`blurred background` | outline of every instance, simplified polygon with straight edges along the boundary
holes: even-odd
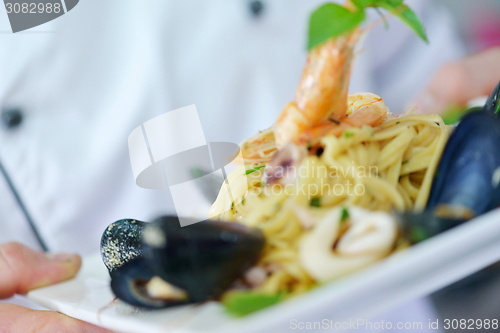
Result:
[[[441,318],[462,319],[472,318],[477,319],[500,318],[500,305],[498,301],[500,297],[500,265],[496,264],[455,284],[435,293],[432,298]],[[473,53],[492,46],[500,45],[500,0],[437,0],[435,1],[447,7],[454,17],[467,53]],[[487,332],[492,330],[474,330]],[[459,329],[450,332],[464,331]]]
[[[500,45],[500,1],[496,0],[434,0],[438,3],[445,5],[452,13],[455,17],[463,40],[468,52],[475,52],[490,46]]]
[[[26,32],[13,35],[5,13],[0,11],[0,103],[3,125],[0,135],[0,159],[20,192],[51,249],[89,253],[97,248],[102,231],[110,222],[127,216],[147,221],[173,207],[169,192],[153,192],[136,187],[130,169],[126,138],[131,131],[141,123],[167,111],[195,103],[208,141],[239,141],[272,124],[281,108],[293,96],[305,59],[306,14],[323,0],[299,0],[149,1],[145,7],[141,0],[123,2],[115,1],[84,0],[68,15]],[[394,112],[403,111],[403,105],[423,88],[435,70],[448,61],[500,44],[500,0],[408,0],[426,21],[436,21],[445,27],[427,26],[442,39],[427,46],[400,24],[369,38],[366,42],[375,41],[365,57],[378,62],[376,71],[361,59],[359,69],[366,74],[354,78],[357,85],[352,91],[372,91],[384,97]],[[494,265],[431,296],[441,318],[500,319],[500,266]],[[0,241],[16,240],[36,248],[37,243],[4,179],[0,178]],[[403,51],[409,53],[403,62],[396,63]],[[179,13],[189,15],[189,20],[178,20]],[[460,43],[451,40],[455,32],[459,33]],[[385,41],[396,42],[390,45],[379,44]],[[453,47],[446,47],[447,36]]]

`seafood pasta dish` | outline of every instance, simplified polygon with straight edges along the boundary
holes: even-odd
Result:
[[[383,212],[422,210],[426,205],[435,171],[448,136],[450,129],[439,116],[413,114],[387,118],[387,110],[381,97],[367,93],[349,95],[350,113],[338,118],[340,123],[325,124],[328,133],[308,142],[288,142],[278,151],[272,130],[264,131],[243,145],[260,161],[235,169],[228,177],[228,182],[224,185],[211,213],[220,214],[221,220],[234,221],[261,229],[266,236],[267,247],[258,267],[270,274],[260,286],[264,291],[277,292],[286,286],[297,292],[305,290],[318,280],[328,280],[378,260],[394,250],[397,239],[396,223],[394,219],[385,214],[371,214],[366,210]],[[352,121],[358,112],[372,113],[371,117],[359,118],[359,124]],[[329,258],[312,263],[311,257],[328,254]],[[324,249],[317,249],[318,253],[312,252],[317,242],[324,242]],[[339,241],[337,249],[338,255],[330,254],[335,241]],[[336,267],[328,274],[321,272],[330,264]],[[367,119],[376,119],[370,125],[362,122]],[[343,266],[342,250],[348,259]],[[344,233],[338,240],[332,233]],[[227,191],[231,191],[233,200],[228,200]],[[327,230],[333,237],[324,237]],[[260,145],[265,146],[264,151],[259,149]],[[277,122],[276,129],[283,125]],[[274,147],[271,152],[265,150]]]
[[[367,211],[421,211],[426,205],[436,168],[451,130],[438,115],[419,115],[411,111],[406,115],[396,117],[389,112],[382,98],[372,93],[347,93],[354,46],[361,32],[358,28],[340,37],[331,39],[311,50],[293,101],[286,105],[272,128],[265,130],[241,144],[244,165],[230,173],[209,215],[215,215],[226,221],[233,221],[261,229],[266,237],[267,244],[260,262],[249,275],[250,282],[265,292],[275,293],[284,291],[302,292],[318,282],[332,279],[376,261],[393,251],[398,238],[396,221],[387,215]]]
[[[482,108],[468,111],[458,125],[446,124],[439,115],[421,115],[415,108],[398,115],[391,113],[381,97],[369,92],[347,93],[356,43],[369,28],[360,28],[366,7],[381,7],[400,18],[425,40],[425,32],[415,14],[401,1],[380,1],[350,0],[343,6],[328,3],[311,14],[308,59],[293,99],[282,110],[273,126],[244,141],[236,161],[240,164],[227,176],[209,213],[210,220],[181,228],[176,217],[161,217],[152,223],[130,220],[120,220],[110,225],[103,234],[101,252],[112,279],[111,286],[118,298],[134,306],[157,308],[214,300],[222,301],[228,312],[239,317],[307,291],[314,287],[361,269],[386,257],[497,207],[500,202],[500,152],[499,85]],[[332,22],[346,22],[344,26],[332,28]]]

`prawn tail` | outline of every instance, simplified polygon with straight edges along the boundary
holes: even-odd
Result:
[[[294,102],[289,102],[282,111],[276,123],[274,130],[274,134],[276,142],[277,147],[280,148],[284,146],[288,142],[293,140],[306,130],[312,126],[311,122],[304,115]]]

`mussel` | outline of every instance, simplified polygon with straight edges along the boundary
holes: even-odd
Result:
[[[417,214],[407,213],[399,217],[401,228],[407,239],[415,243],[456,226],[474,217],[487,212],[499,206],[500,200],[500,120],[497,116],[499,108],[500,82],[485,105],[479,110],[475,110],[466,114],[454,130],[447,143],[444,150],[434,178],[429,198],[425,211]]]
[[[436,173],[427,205],[427,209],[435,209],[440,205],[444,205],[468,208],[474,216],[482,214],[498,206],[500,202],[500,189],[499,185],[500,179],[500,120],[493,114],[484,110],[468,113],[453,132],[446,146]]]
[[[122,219],[110,224],[103,233],[100,246],[102,259],[110,274],[116,269],[120,267],[127,262],[142,255],[141,245],[139,240],[141,236],[145,224],[144,222],[132,219]]]
[[[498,116],[500,116],[500,105],[499,101],[500,95],[500,81],[488,99],[484,106],[485,111],[496,114]]]
[[[173,216],[158,217],[153,223],[131,224],[122,220],[115,222],[105,231],[101,244],[131,244],[140,251],[138,255],[122,261],[120,266],[107,264],[111,277],[111,287],[116,296],[125,302],[135,306],[147,308],[161,308],[178,305],[200,302],[219,297],[224,292],[249,268],[257,261],[260,256],[266,240],[261,231],[236,223],[217,221],[205,221],[181,227],[178,218]],[[140,228],[134,241],[129,240],[130,233],[124,225]],[[118,226],[123,227],[116,229],[124,230],[122,235],[111,233],[109,229],[114,230]],[[111,260],[103,254],[107,251],[101,251],[105,262]],[[121,236],[125,236],[123,242]]]

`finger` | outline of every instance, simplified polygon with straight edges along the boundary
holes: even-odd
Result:
[[[417,106],[420,113],[439,113],[453,106],[465,107],[468,101],[477,97],[490,95],[500,79],[500,47],[495,47],[451,63],[444,66],[436,73],[428,86],[425,90],[412,104]]]
[[[81,265],[81,259],[78,255],[70,254],[65,254],[47,255],[33,250],[19,243],[7,243],[0,246],[0,299],[11,297],[14,293],[22,294],[26,293],[30,290],[67,280],[75,276]]]
[[[99,333],[110,332],[108,330],[77,320],[56,312],[46,311],[37,311],[14,305],[0,303],[0,332],[24,332],[28,333],[32,332],[43,333],[64,332],[79,333]]]

